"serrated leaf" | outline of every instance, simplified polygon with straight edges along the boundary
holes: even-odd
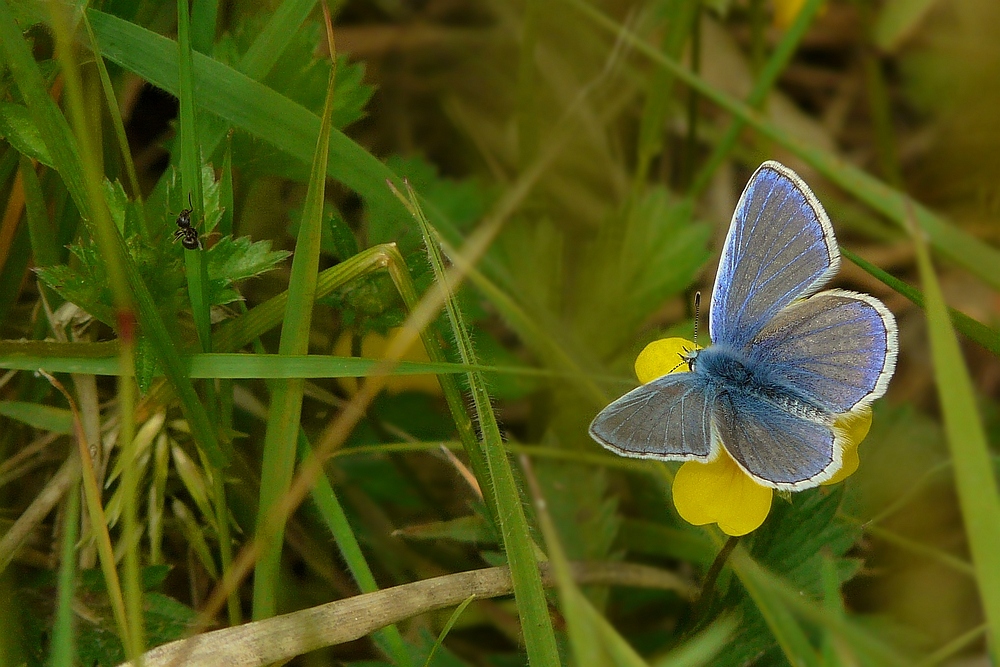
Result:
[[[339,214],[335,214],[328,217],[328,224],[324,227],[323,244],[323,250],[331,254],[339,261],[343,261],[357,254],[360,250],[356,237],[351,229]]]
[[[271,251],[271,240],[253,241],[248,237],[233,238],[224,236],[206,252],[208,263],[207,270],[209,278],[209,305],[221,305],[238,300],[241,296],[232,287],[234,283],[247,278],[256,277],[275,268],[292,253],[282,250]]]
[[[110,305],[113,301],[102,263],[94,261],[95,256],[92,250],[79,246],[71,246],[70,250],[80,261],[76,270],[66,265],[55,265],[36,269],[40,279],[64,299],[73,303],[96,319],[109,326],[114,326],[114,312]]]
[[[127,237],[126,226],[126,211],[129,201],[123,187],[119,181],[112,182],[106,179],[102,183],[102,187],[104,198],[107,203],[111,217],[117,229],[122,235]],[[137,233],[138,229],[132,232]]]
[[[665,188],[652,188],[644,197],[606,221],[597,237],[591,243],[577,292],[586,296],[579,301],[576,318],[581,336],[603,354],[620,349],[642,323],[669,298],[688,287],[709,257],[708,244],[711,234],[711,226],[694,220],[690,203],[676,200]]]

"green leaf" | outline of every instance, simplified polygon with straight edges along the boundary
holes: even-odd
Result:
[[[295,32],[287,46],[262,83],[317,115],[322,111],[326,82],[329,76],[331,63],[327,57],[316,57],[323,49],[323,27],[317,22],[312,21],[304,24]],[[303,182],[308,176],[308,165],[269,144],[263,144],[245,132],[236,132],[232,144],[234,166],[248,176],[277,175]],[[365,107],[375,89],[363,83],[365,71],[363,63],[350,61],[347,55],[338,53],[333,116],[333,127],[343,128],[363,117]],[[235,67],[260,32],[268,17],[263,14],[241,20],[235,30],[222,38],[216,48],[215,55],[219,60]]]
[[[28,109],[24,105],[8,103],[0,103],[0,137],[8,142],[21,153],[53,169],[55,167],[41,134]]]
[[[73,432],[73,416],[70,410],[41,404],[17,401],[0,401],[0,415],[10,418],[36,428],[56,433],[69,434]]]
[[[271,240],[253,242],[249,237],[223,237],[206,251],[207,268],[209,279],[208,293],[210,305],[222,305],[241,299],[240,295],[233,287],[235,283],[248,278],[256,277],[274,269],[292,253],[283,250],[271,251]]]
[[[494,543],[495,537],[483,517],[479,515],[470,515],[454,519],[410,526],[396,530],[395,534],[408,539],[421,540],[437,540],[442,539],[471,544],[487,544]]]
[[[977,406],[977,397],[951,322],[944,297],[923,238],[917,230],[913,235],[925,296],[930,346],[939,400],[955,473],[955,481],[983,608],[987,620],[990,649],[995,661],[1000,652],[1000,529],[1000,495],[989,446]]]

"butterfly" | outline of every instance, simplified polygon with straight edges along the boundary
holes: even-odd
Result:
[[[743,471],[761,485],[791,491],[807,489],[830,479],[840,468],[846,435],[837,425],[838,417],[861,410],[883,395],[894,371],[898,350],[897,328],[893,315],[880,300],[866,294],[837,289],[817,291],[839,271],[840,254],[828,216],[811,190],[791,169],[769,160],[754,172],[739,201],[726,238],[711,299],[709,322],[712,345],[681,356],[691,371],[668,374],[632,390],[603,409],[590,424],[590,436],[607,448],[623,456],[669,460],[715,460],[722,446]]]

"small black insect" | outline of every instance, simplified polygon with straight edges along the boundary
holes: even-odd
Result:
[[[173,234],[175,241],[180,239],[184,248],[191,250],[201,249],[202,245],[198,235],[197,229],[193,226],[190,217],[193,210],[193,202],[189,192],[189,202],[190,208],[182,210],[178,216],[176,222],[178,228]]]

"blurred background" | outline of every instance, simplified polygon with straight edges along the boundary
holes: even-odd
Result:
[[[483,365],[502,430],[510,444],[526,450],[570,559],[654,564],[699,583],[715,554],[701,531],[675,515],[667,481],[677,465],[617,460],[588,438],[587,424],[603,406],[635,385],[632,363],[647,342],[672,335],[692,337],[694,292],[711,293],[720,247],[744,183],[762,161],[775,158],[797,171],[827,209],[841,246],[915,288],[921,288],[913,245],[901,224],[852,188],[856,169],[927,207],[955,229],[995,248],[1000,240],[1000,5],[993,0],[654,0],[644,1],[367,0],[332,3],[338,61],[335,125],[417,190],[444,239],[457,246],[486,220],[499,221],[499,232],[457,295]],[[861,467],[842,485],[776,498],[771,518],[743,541],[758,560],[818,600],[825,563],[834,562],[846,616],[914,664],[987,665],[984,623],[943,428],[924,312],[892,287],[847,259],[833,284],[882,298],[900,322],[898,369],[860,452]],[[442,453],[439,443],[454,443],[455,426],[433,377],[393,378],[326,469],[381,587],[484,566],[503,560],[460,462]],[[138,498],[147,498],[162,469],[166,503],[140,502],[142,563],[168,565],[154,590],[185,609],[199,608],[219,577],[211,564],[218,534],[184,471],[202,467],[176,403],[149,406],[148,440]],[[232,161],[232,236],[271,241],[271,250],[293,250],[309,174],[308,164],[238,125],[204,161],[213,182]],[[185,198],[165,189],[176,165],[178,100],[112,59],[109,67],[147,210],[167,238]],[[325,296],[314,310],[310,352],[377,357],[406,314],[388,276],[373,272]],[[333,180],[328,183],[321,269],[375,245],[395,241],[419,290],[433,281],[419,232],[410,218]],[[4,587],[26,613],[8,612],[8,644],[22,664],[43,664],[52,619],[57,512],[36,529],[4,574]],[[284,549],[279,613],[358,593],[326,529],[309,502],[290,521]],[[693,606],[677,592],[594,587],[587,596],[643,657],[659,656],[682,642],[692,627]],[[237,381],[232,393],[237,466],[227,472],[236,545],[252,535],[268,396],[264,381]],[[458,618],[433,665],[524,665],[513,601],[476,601]],[[9,203],[0,236],[3,254],[0,337],[10,340],[47,337],[30,243],[16,207]],[[276,60],[264,84],[317,114],[322,110],[330,61],[320,10],[315,7]],[[760,613],[734,580],[724,577],[710,618],[737,610],[741,626],[705,665],[788,664]],[[216,25],[199,50],[234,67],[282,2],[219,2]],[[70,449],[70,438],[59,436],[4,472],[0,503],[6,526],[18,518]],[[995,331],[1000,304],[994,287],[960,260],[934,256],[948,304]],[[115,664],[123,655],[98,584],[81,603],[79,664]],[[993,352],[960,337],[988,437],[997,442],[1000,366]],[[176,5],[152,0],[109,0],[91,7],[172,39],[176,39]],[[358,388],[356,381],[309,380],[302,426],[316,436]],[[271,271],[239,284],[240,299],[217,313],[221,320],[286,290],[291,262],[276,257]],[[48,10],[18,6],[18,18],[44,71],[55,70]],[[20,375],[0,382],[0,399],[66,406],[45,382]],[[297,659],[302,666],[384,660],[367,639]],[[7,459],[46,435],[36,424],[0,416],[0,451]],[[420,616],[400,628],[413,645],[430,646],[450,612]],[[106,111],[96,102],[108,178],[126,180]],[[74,240],[55,177],[39,171],[63,245]],[[165,601],[161,621],[147,621],[150,643],[176,637],[190,616],[168,617]],[[11,193],[19,146],[10,138],[0,159],[4,192]],[[193,344],[195,327],[181,300],[172,327],[178,342]],[[78,57],[93,100],[100,100],[92,58],[82,39]],[[94,386],[105,416],[114,412],[115,383],[100,377]],[[111,340],[112,328],[95,321],[79,340]],[[679,62],[704,83],[694,87],[666,63]],[[734,114],[718,98],[740,101],[757,111]],[[276,352],[279,327],[262,336],[263,350]],[[164,447],[172,463],[155,469],[156,447]],[[155,525],[162,535],[157,554],[147,545]],[[827,664],[853,664],[849,647]],[[808,635],[820,643],[823,623],[813,620]],[[106,434],[111,469],[116,465],[114,437]],[[80,262],[63,249],[59,261],[73,268]],[[6,103],[19,97],[5,74]],[[208,247],[222,235],[200,227]]]

